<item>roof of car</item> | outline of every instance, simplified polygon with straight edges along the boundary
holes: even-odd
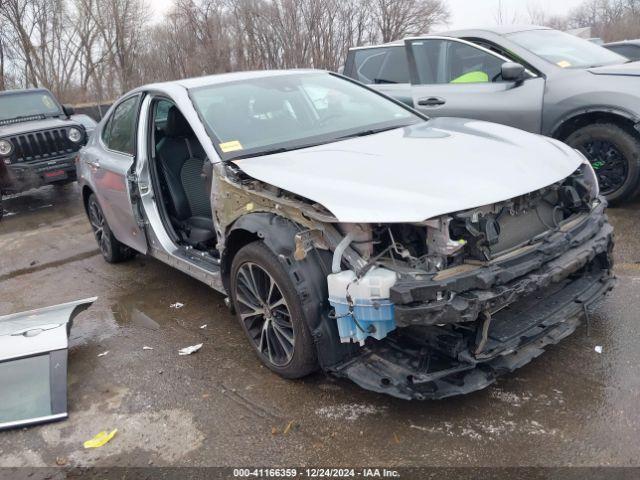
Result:
[[[423,34],[412,35],[406,38],[446,37],[463,37],[473,35],[482,32],[492,33],[498,35],[507,35],[520,32],[536,30],[552,30],[548,27],[533,25],[496,25],[498,26],[481,27],[434,32]],[[402,39],[382,44],[356,47],[351,48],[351,50],[371,48],[399,46],[404,44],[405,39]]]
[[[293,69],[291,70],[276,70],[250,71],[227,73],[198,77],[177,80],[173,81],[150,84],[139,88],[139,90],[151,90],[155,88],[164,88],[174,86],[179,86],[188,89],[192,89],[211,85],[220,84],[251,79],[260,78],[306,73],[326,72],[324,70],[304,69]]]
[[[449,36],[447,35],[455,36],[472,31],[481,31],[493,33],[499,35],[507,35],[520,32],[536,30],[551,30],[547,27],[534,25],[519,25],[515,24],[513,25],[499,25],[487,27],[482,27],[468,28],[435,33],[433,34],[436,35]]]
[[[42,88],[28,88],[26,89],[20,89],[8,90],[0,91],[0,96],[5,95],[9,95],[22,93],[29,92],[45,92],[50,93],[48,89]]]

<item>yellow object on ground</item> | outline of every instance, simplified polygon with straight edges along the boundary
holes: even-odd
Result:
[[[480,71],[473,71],[464,74],[458,77],[450,82],[451,84],[472,83],[489,83],[489,78],[487,73]]]
[[[115,435],[119,430],[115,429],[109,433],[106,431],[102,431],[94,436],[92,439],[88,440],[83,443],[84,448],[97,448],[102,446],[109,442]]]

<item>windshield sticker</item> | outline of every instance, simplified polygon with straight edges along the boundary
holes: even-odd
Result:
[[[220,149],[225,153],[231,152],[244,149],[243,148],[243,147],[239,141],[235,140],[233,141],[225,142],[219,144]]]
[[[568,68],[572,66],[573,65],[569,62],[565,60],[564,60],[557,62],[557,65],[561,67],[562,68]]]

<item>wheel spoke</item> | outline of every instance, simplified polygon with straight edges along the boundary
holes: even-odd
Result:
[[[286,303],[283,297],[274,303],[270,304],[269,303],[269,308],[273,310],[274,309],[281,306],[286,306]]]
[[[271,343],[271,337],[268,332],[269,327],[269,323],[265,321],[265,328],[264,326],[266,344],[267,346],[267,352],[269,359],[270,363],[275,363],[274,360]]]
[[[269,274],[269,281],[270,283],[268,292],[266,298],[266,303],[269,304],[275,288],[275,282],[271,276]]]
[[[255,311],[256,310],[261,309],[261,308],[256,302],[252,302],[251,299],[245,298],[244,296],[244,292],[237,291],[236,294],[237,300],[242,303],[250,309]]]
[[[280,342],[284,347],[283,339],[288,345],[293,346],[294,344],[294,340],[293,335],[288,333],[280,326],[279,326],[277,322],[272,322],[273,330],[280,341]]]
[[[247,289],[257,302],[257,303],[261,303],[260,300],[261,300],[260,296],[257,291],[255,285],[252,278],[248,275],[244,268],[239,271],[239,273],[242,278],[242,282],[243,286]]]
[[[266,327],[265,329],[266,322],[264,323],[261,329],[259,341],[259,351],[264,352],[266,345],[265,346],[267,336],[266,333]]]

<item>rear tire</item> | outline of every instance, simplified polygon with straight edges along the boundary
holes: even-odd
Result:
[[[254,350],[262,362],[271,370],[286,378],[301,378],[318,369],[317,353],[308,326],[301,301],[301,292],[298,292],[287,268],[263,242],[255,242],[247,245],[238,251],[232,262],[230,281],[231,296],[238,319]]]
[[[633,197],[639,189],[640,173],[640,141],[637,136],[619,125],[612,123],[595,123],[581,128],[572,133],[565,141],[569,145],[579,150],[588,158],[597,174],[601,188],[601,192],[611,204],[620,203]]]
[[[91,194],[88,199],[87,204],[87,211],[93,232],[103,257],[108,263],[119,263],[130,259],[135,256],[135,251],[117,240],[111,231],[103,212],[95,195]]]

